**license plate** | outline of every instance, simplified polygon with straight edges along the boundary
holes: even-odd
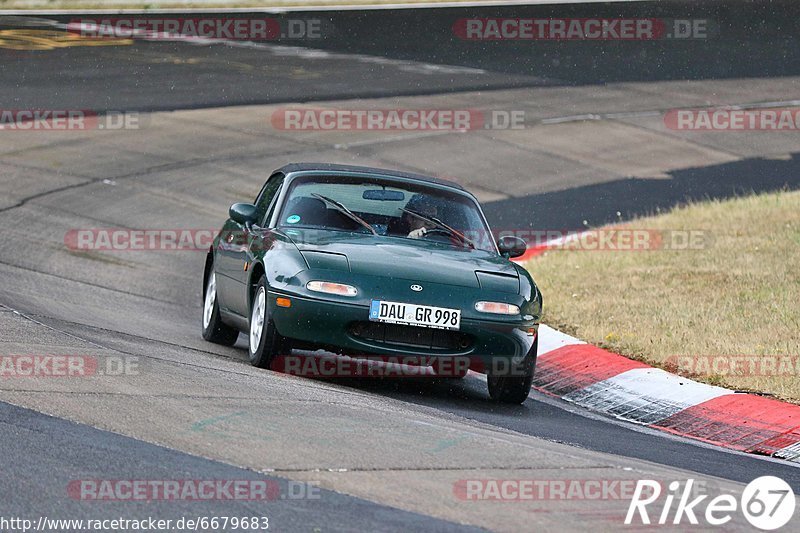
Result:
[[[370,310],[369,319],[372,321],[420,326],[439,329],[458,330],[460,326],[460,309],[455,309],[386,301],[372,300]]]

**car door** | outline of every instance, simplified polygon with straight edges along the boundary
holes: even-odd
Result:
[[[224,226],[217,251],[216,266],[220,296],[220,304],[226,311],[242,316],[248,316],[247,280],[248,272],[245,268],[247,262],[248,270],[253,257],[250,251],[254,234],[259,235],[262,231],[259,226],[249,229],[234,221],[229,219]],[[284,176],[280,174],[275,174],[267,181],[255,201],[257,226],[263,225],[269,208],[273,203],[282,184]]]

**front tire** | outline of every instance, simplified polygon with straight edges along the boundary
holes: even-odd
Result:
[[[228,346],[232,346],[237,340],[239,334],[238,330],[223,323],[220,316],[219,304],[217,300],[216,283],[216,279],[213,264],[211,264],[205,285],[203,310],[202,325],[202,336],[207,341]]]
[[[532,387],[538,350],[538,337],[523,361],[518,365],[514,366],[510,372],[503,372],[507,375],[494,375],[490,372],[487,376],[487,383],[490,396],[492,400],[503,403],[522,404],[528,397]]]
[[[289,348],[288,341],[278,333],[268,313],[266,286],[266,279],[263,275],[257,284],[253,298],[250,317],[249,338],[249,360],[252,365],[260,368],[269,369],[274,359],[282,349],[288,354]]]

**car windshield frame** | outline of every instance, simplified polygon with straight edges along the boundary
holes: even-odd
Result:
[[[295,188],[301,184],[317,181],[332,183],[370,184],[380,187],[394,188],[415,193],[430,193],[436,196],[456,202],[460,201],[468,205],[470,209],[474,209],[481,226],[479,230],[488,237],[480,244],[475,243],[474,248],[464,243],[454,243],[439,239],[424,241],[428,243],[442,244],[461,250],[476,250],[500,255],[496,240],[479,202],[469,193],[461,189],[434,182],[426,182],[401,177],[365,174],[339,174],[328,172],[304,172],[299,174],[287,175],[280,193],[280,206],[273,214],[272,227],[281,230],[289,229],[310,230],[356,233],[390,239],[401,239],[405,242],[418,242],[420,240],[397,234],[382,234],[372,235],[363,228],[352,230],[341,228],[299,224],[295,225],[282,222],[288,214],[286,211]]]

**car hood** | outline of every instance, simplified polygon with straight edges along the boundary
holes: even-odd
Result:
[[[404,279],[414,282],[430,282],[476,288],[489,288],[506,292],[519,292],[519,281],[517,269],[505,258],[485,251],[461,249],[430,241],[415,241],[406,239],[339,232],[306,232],[299,230],[286,231],[312,268],[329,268],[337,270],[348,269],[352,274]]]

